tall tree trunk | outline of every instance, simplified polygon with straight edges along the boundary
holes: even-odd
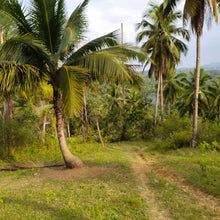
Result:
[[[95,116],[97,127],[98,132],[100,141],[103,147],[105,146],[103,141],[102,138],[100,129],[99,124],[98,117],[97,113]]]
[[[158,84],[156,98],[155,108],[154,123],[154,127],[153,136],[155,139],[156,135],[156,131],[157,119],[158,105],[159,96],[160,88],[160,76],[158,79]]]
[[[12,152],[13,145],[12,126],[13,108],[13,101],[11,96],[9,96],[3,103],[3,125],[4,141],[6,144],[8,150],[8,154],[9,156]],[[8,129],[7,132],[5,132],[6,128],[6,125]]]
[[[163,126],[163,108],[164,110],[163,103],[163,75],[161,71],[160,73],[160,100],[161,114],[161,126]]]
[[[169,101],[168,104],[168,114],[170,117],[171,113],[171,101]]]
[[[13,145],[12,127],[13,105],[13,101],[11,96],[9,96],[5,101],[4,99],[3,106],[3,135],[4,143],[6,143],[8,151],[8,155],[12,154],[12,150],[14,143]],[[4,40],[3,35],[3,31],[1,27],[0,30],[0,45],[3,44]],[[5,129],[7,123],[9,125],[9,129],[5,137]]]
[[[3,125],[6,125],[8,121],[9,122],[12,122],[12,116],[13,112],[12,114],[13,105],[13,101],[11,97],[8,97],[3,103],[4,108],[3,113]]]
[[[87,111],[86,96],[86,92],[84,92],[83,100],[84,104],[84,110],[85,118],[86,130],[88,137],[89,135],[89,126],[88,115]]]
[[[78,168],[83,166],[83,162],[77,157],[73,156],[71,152],[69,150],[66,143],[64,132],[64,127],[62,111],[61,95],[60,94],[57,90],[54,89],[54,106],[56,117],[56,124],[58,137],[60,149],[61,149],[62,155],[67,168]]]
[[[122,86],[122,93],[123,101],[123,105],[125,105],[125,85],[123,81]],[[123,47],[123,34],[124,36],[123,29],[123,23],[121,23],[121,44]]]
[[[125,140],[126,138],[126,120],[127,122],[126,118],[126,115],[125,115],[123,124],[122,131],[121,140]],[[125,104],[125,84],[123,81],[122,86],[122,92],[123,104],[123,108]],[[121,45],[123,46],[124,37],[123,34],[124,36],[123,27],[123,23],[121,23]]]
[[[122,131],[121,140],[124,141],[122,140],[126,140],[126,132],[127,128],[126,130],[127,126],[126,125],[127,121],[126,114],[124,114],[124,117]],[[123,109],[124,109],[125,104],[125,85],[126,84],[122,83],[122,90],[123,104]],[[123,112],[125,111],[123,110]]]
[[[46,129],[47,120],[47,116],[48,115],[44,114],[43,119],[43,126],[42,130],[43,136],[43,143],[45,141]]]
[[[126,84],[122,83],[122,91],[123,101],[123,105],[125,105],[125,85]]]
[[[200,41],[201,35],[199,32],[197,35],[197,45],[196,62],[196,67],[195,80],[194,97],[194,103],[193,120],[193,132],[192,143],[192,147],[196,147],[197,143],[197,138],[198,128],[197,130],[198,124],[198,102],[199,90],[200,72]]]
[[[0,29],[0,46],[3,42],[3,32],[1,26]]]
[[[70,129],[69,118],[67,116],[66,118],[67,132],[67,137],[70,138],[71,134],[70,133]]]
[[[81,120],[82,120],[81,128],[83,140],[85,138],[85,134],[84,121],[84,106],[82,106]]]
[[[194,101],[193,118],[193,132],[192,143],[192,147],[196,147],[197,143],[198,125],[198,116],[199,98],[199,88],[200,70],[200,44],[201,34],[197,34],[196,51],[196,65],[195,82],[194,97]]]

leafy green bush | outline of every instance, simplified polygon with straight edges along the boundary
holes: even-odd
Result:
[[[168,140],[170,143],[170,148],[175,149],[183,147],[188,147],[190,145],[192,134],[191,135],[191,130],[181,130],[183,131],[178,131],[173,133],[168,139]]]
[[[220,143],[220,125],[213,122],[207,121],[205,122],[204,122],[199,125],[198,136],[198,142],[201,143],[205,141],[206,142],[211,145],[213,145],[214,142]],[[219,144],[214,144],[216,145],[216,149],[220,148]]]
[[[184,147],[188,147],[190,145],[192,134],[191,135],[191,130],[181,130],[183,131],[179,131],[171,133],[169,137],[167,139],[163,140],[158,143],[157,143],[156,147],[162,150],[176,149]]]
[[[157,144],[157,147],[164,150],[165,149],[176,149],[178,148],[190,146],[192,135],[192,123],[190,119],[188,118],[180,118],[176,115],[173,115],[172,117],[164,121],[164,123],[163,127],[158,127],[157,132],[158,137],[161,137],[163,141],[162,143]],[[199,122],[198,135],[198,141],[199,145],[198,146],[202,151],[219,150],[220,150],[220,126],[215,123],[208,121],[204,121],[206,122]]]
[[[157,130],[157,135],[163,139],[171,138],[170,137],[170,136],[177,132],[177,133],[181,131],[188,130],[192,131],[191,124],[192,124],[189,118],[180,118],[180,117],[176,115],[172,115],[170,118],[164,121],[163,127],[158,127]]]
[[[205,141],[201,142],[198,146],[198,148],[199,148],[201,152],[208,151],[212,151],[216,150],[220,151],[220,144],[218,142],[214,141],[210,144]]]
[[[164,121],[164,123],[163,127],[158,127],[157,132],[157,136],[162,138],[161,139],[163,140],[159,143],[158,143],[156,147],[163,150],[174,149],[185,147],[187,147],[190,145],[192,134],[191,121],[187,118],[180,118],[176,115],[173,115],[172,117]]]

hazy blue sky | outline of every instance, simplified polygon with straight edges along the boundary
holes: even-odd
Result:
[[[149,2],[159,3],[162,1],[156,0],[152,1],[148,0],[90,0],[89,4],[87,8],[87,16],[89,24],[88,40],[98,37],[114,30],[119,29],[122,22],[124,25],[124,42],[131,42],[135,44],[135,37],[137,33],[135,31],[135,24],[141,21],[143,13],[147,10]],[[201,42],[201,63],[202,65],[215,62],[220,62],[220,27],[213,22],[212,28],[208,31],[205,27]],[[189,49],[186,57],[182,56],[182,62],[181,66],[190,67],[195,67],[195,57],[196,49],[195,45],[196,39],[192,34],[191,40],[188,44]],[[82,0],[66,0],[66,4],[68,13],[70,14]],[[178,9],[182,10],[184,1],[180,1]],[[28,0],[24,0],[23,3],[28,2]]]
[[[102,35],[116,29],[120,28],[120,24],[123,23],[124,25],[124,42],[131,42],[135,43],[135,38],[136,34],[135,29],[135,24],[140,21],[144,12],[147,8],[150,2],[159,3],[162,1],[136,0],[90,0],[87,10],[87,14],[89,22],[89,39]],[[201,63],[202,65],[214,62],[220,62],[220,27],[213,23],[212,27],[208,32],[206,27],[204,31],[202,38],[201,45],[202,46],[201,53]],[[195,55],[196,49],[195,45],[196,39],[192,34],[191,40],[188,44],[189,50],[186,57],[182,56],[182,62],[181,66],[187,66],[191,67],[195,66]],[[77,6],[82,0],[66,0],[67,6],[69,12]],[[181,1],[178,8],[182,10],[184,1]]]

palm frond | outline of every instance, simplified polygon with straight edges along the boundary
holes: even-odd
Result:
[[[153,35],[154,33],[154,31],[150,30],[145,30],[140,32],[139,32],[136,38],[136,42],[138,43],[142,41],[142,40],[146,38],[147,39]]]
[[[150,59],[147,54],[147,53],[142,50],[138,47],[135,47],[128,44],[122,44],[124,45],[120,45],[112,46],[112,47],[101,50],[99,51],[101,52],[105,51],[113,54],[119,59],[124,62],[128,62],[127,63],[134,61],[145,62],[146,60],[150,60]]]
[[[66,114],[70,116],[71,115],[79,115],[82,109],[83,100],[82,99],[84,93],[83,89],[85,86],[85,80],[86,76],[85,73],[85,69],[78,66],[71,67],[69,66],[64,66],[59,70],[57,71],[56,82],[56,87],[60,89],[62,96],[62,100],[65,113]]]
[[[41,82],[39,88],[39,92],[38,90],[39,95],[45,99],[52,100],[53,100],[53,89],[51,85],[45,82]]]
[[[2,10],[0,10],[0,18],[1,16],[0,22],[0,26],[4,32],[5,34],[6,32],[9,33],[10,31],[10,35],[13,35],[14,36],[18,34],[18,30],[16,26],[16,22],[15,18],[8,13]]]
[[[180,0],[165,0],[163,4],[164,11],[165,15],[166,15],[173,11],[179,1]]]
[[[137,75],[134,75],[133,69],[132,71],[129,67],[120,60],[120,56],[118,57],[114,54],[107,51],[101,51],[99,52],[95,52],[85,56],[81,58],[80,63],[84,68],[86,68],[89,73],[90,73],[91,77],[101,81],[108,82],[116,82],[120,83],[125,82],[132,84],[136,81],[137,81]]]
[[[1,0],[0,3],[0,10],[12,18],[16,24],[17,30],[18,30],[20,34],[32,33],[32,28],[26,14],[25,13],[25,9],[22,5],[18,0],[9,0],[11,1],[5,0]]]
[[[61,35],[65,21],[64,0],[33,0],[31,3],[31,19],[33,28],[36,36],[43,41],[44,41],[47,46],[52,54],[56,52],[61,39]]]
[[[40,70],[37,68],[33,66],[26,64],[17,63],[15,62],[1,61],[0,64],[0,89],[2,93],[9,94],[13,94],[17,92],[25,91],[29,91],[33,89],[33,88],[37,86],[40,80]]]
[[[38,55],[49,64],[54,65],[54,61],[51,56],[49,51],[47,49],[43,42],[38,39],[37,39],[31,34],[24,34],[26,35],[13,37],[9,39],[5,42],[4,43],[1,49],[0,59],[5,60],[16,60],[24,62],[20,59],[25,59],[25,57],[21,57],[22,52],[24,49],[25,48],[31,49],[32,52]]]
[[[95,39],[89,42],[83,46],[74,53],[66,60],[65,65],[74,65],[75,61],[76,63],[78,59],[93,52],[98,51],[104,48],[111,47],[117,45],[118,45],[117,38],[117,31],[115,31],[110,33]]]
[[[71,15],[67,22],[67,24],[64,30],[64,32],[57,54],[57,58],[59,58],[62,54],[66,54],[66,52],[68,52],[70,48],[77,45],[84,37],[83,34],[85,31],[87,27],[87,24],[84,13],[86,7],[88,3],[88,0],[84,0],[84,2],[77,7]]]

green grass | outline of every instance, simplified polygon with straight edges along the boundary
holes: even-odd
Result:
[[[198,149],[188,148],[181,148],[183,149],[165,151],[155,150],[155,143],[148,143],[149,147],[147,151],[144,152],[144,155],[147,159],[150,155],[150,153],[154,152],[154,156],[156,159],[154,165],[156,167],[167,167],[173,170],[177,174],[184,177],[188,183],[194,186],[199,188],[204,191],[215,196],[220,197],[220,152],[214,151],[207,151],[202,152]]]
[[[97,144],[80,144],[76,143],[70,146],[74,152],[82,158],[86,166],[110,167],[106,171],[94,177],[76,178],[61,180],[56,180],[52,178],[40,178],[34,174],[38,173],[41,177],[43,169],[21,170],[14,172],[1,172],[0,179],[0,207],[1,219],[79,219],[148,219],[148,207],[146,202],[140,196],[141,193],[131,170],[130,165],[134,155],[133,152],[138,146],[142,146],[141,143],[134,146],[134,144],[112,144],[104,148]]]
[[[208,206],[203,205],[203,206],[199,205],[199,201],[189,193],[184,191],[181,189],[176,185],[169,182],[164,178],[157,175],[153,173],[148,173],[147,175],[149,176],[151,189],[155,192],[157,199],[158,203],[165,209],[169,211],[169,212],[173,218],[174,219],[189,219],[193,220],[202,219],[217,219],[218,215],[207,207]]]
[[[137,162],[135,152],[140,148],[144,148],[147,144],[149,148],[143,152],[145,159],[152,159],[154,168],[165,167],[170,169],[178,175],[184,177],[189,183],[195,187],[199,187],[203,190],[212,195],[219,196],[220,183],[219,168],[219,152],[201,152],[195,149],[184,149],[173,151],[162,152],[155,149],[154,143],[136,142],[127,142],[108,144],[103,148],[99,143],[85,143],[81,140],[77,139],[70,139],[68,142],[71,151],[82,159],[86,167],[91,170],[95,168],[103,171],[94,175],[71,177],[60,178],[52,175],[65,175],[65,170],[61,171],[57,174],[54,169],[40,169],[20,170],[13,172],[0,172],[0,219],[80,219],[107,219],[111,220],[150,219],[151,212],[154,208],[152,204],[149,205],[147,199],[143,199],[141,189],[144,190],[143,184],[139,183],[131,168],[132,163]],[[146,171],[146,176],[149,180],[146,186],[150,188],[157,204],[154,205],[161,210],[167,210],[168,214],[174,219],[218,219],[219,215],[202,203],[191,194],[182,190],[179,186],[172,183],[165,178],[155,173],[152,168],[152,173],[150,170]],[[0,167],[9,166],[12,164],[24,164],[32,162],[37,163],[46,163],[63,162],[59,148],[56,142],[47,147],[43,146],[35,149],[33,147],[16,149],[14,157],[9,159],[5,157],[0,162]]]

